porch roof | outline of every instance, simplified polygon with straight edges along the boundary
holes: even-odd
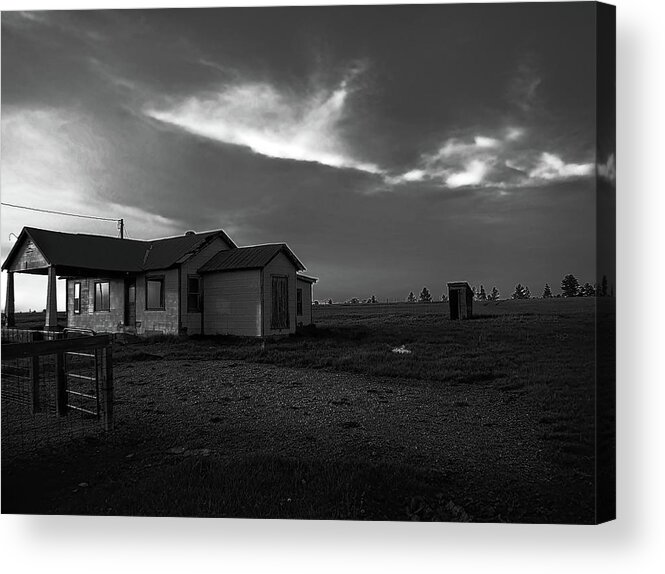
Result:
[[[24,273],[46,274],[49,266],[54,266],[58,275],[87,275],[99,273],[114,274],[135,273],[152,270],[169,268],[185,260],[202,246],[216,237],[220,237],[231,247],[237,247],[223,230],[218,230],[153,240],[120,239],[108,236],[66,233],[29,227],[24,227],[19,237],[2,266],[2,270]]]

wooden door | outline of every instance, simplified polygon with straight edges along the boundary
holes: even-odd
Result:
[[[290,322],[288,300],[288,277],[280,275],[272,275],[272,298],[271,329],[278,330],[290,328]]]
[[[135,279],[127,279],[125,283],[125,325],[131,327],[135,327],[136,323],[136,286]]]
[[[455,289],[450,289],[450,317],[453,321],[460,318],[460,312],[459,305],[460,307],[459,298],[459,291]]]

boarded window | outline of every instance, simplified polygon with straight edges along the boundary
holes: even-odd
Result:
[[[200,277],[195,275],[189,275],[187,283],[187,308],[188,312],[201,312],[201,300]]]
[[[290,327],[288,303],[288,276],[272,276],[272,302],[271,329],[287,329]]]
[[[80,314],[81,310],[81,283],[76,282],[78,283],[74,283],[74,290],[73,311],[76,314]]]
[[[95,285],[94,308],[95,311],[110,311],[110,286],[109,282],[96,282]]]
[[[302,317],[303,313],[303,301],[302,299],[303,291],[301,288],[297,288],[297,315]]]
[[[164,276],[158,277],[148,277],[146,280],[146,310],[164,310]]]

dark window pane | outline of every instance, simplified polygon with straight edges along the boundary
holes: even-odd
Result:
[[[200,312],[201,305],[200,296],[200,278],[198,277],[192,276],[188,278],[187,308],[188,312]]]
[[[297,314],[302,316],[303,312],[302,289],[297,289]]]
[[[81,309],[81,283],[75,283],[74,286],[74,313],[80,313]]]
[[[103,283],[95,283],[95,298],[94,305],[95,311],[110,311],[110,291],[109,282]]]
[[[152,279],[147,281],[147,309],[161,309],[163,306],[163,279]]]

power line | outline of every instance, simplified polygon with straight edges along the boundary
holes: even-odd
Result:
[[[4,206],[27,210],[45,213],[84,218],[97,220],[110,221],[122,221],[115,218],[110,218],[70,213],[52,210],[42,209],[37,208],[18,205],[2,202],[0,204]]]

